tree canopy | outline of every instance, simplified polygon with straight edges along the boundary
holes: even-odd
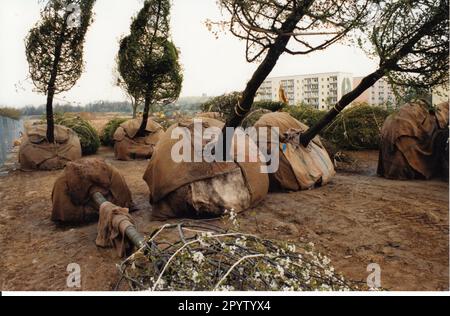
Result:
[[[379,59],[379,66],[374,72],[365,77],[357,87],[342,97],[325,117],[301,136],[301,143],[306,146],[321,130],[334,120],[339,113],[365,91],[386,75],[394,84],[412,87],[419,90],[429,90],[437,85],[448,84],[449,76],[448,70],[449,62],[448,58],[449,50],[449,0],[400,0],[398,1],[379,1],[374,5],[375,17],[364,32],[368,37],[372,53]]]
[[[261,61],[235,106],[233,112],[225,127],[237,127],[250,110],[257,90],[273,69],[282,54],[303,55],[326,48],[342,39],[357,41],[375,57],[379,59],[379,67],[375,72],[365,77],[357,87],[342,98],[323,119],[301,136],[301,142],[305,146],[349,104],[380,79],[387,75],[391,82],[395,84],[427,89],[435,85],[448,83],[448,31],[448,0],[399,0],[395,1],[381,0],[303,0],[219,0],[220,5],[229,13],[229,20],[218,23],[223,27],[227,25],[232,34],[246,42],[246,57],[249,62]],[[211,28],[213,22],[208,22]]]
[[[369,1],[365,0],[284,0],[273,1],[269,0],[220,0],[219,4],[230,14],[230,20],[221,23],[229,27],[232,34],[246,42],[246,56],[248,61],[252,62],[263,56],[272,48],[276,47],[282,52],[294,55],[304,55],[314,51],[324,49],[343,38],[347,34],[362,23],[367,14],[367,9]],[[276,44],[293,39],[290,43],[282,46]]]
[[[144,6],[132,22],[129,35],[121,40],[117,59],[120,78],[123,82],[123,86],[129,95],[133,96],[136,101],[144,100],[144,110],[142,124],[136,136],[142,136],[145,130],[151,105],[157,103],[172,103],[178,98],[181,91],[182,79],[181,68],[179,64],[179,54],[177,49],[170,39],[170,27],[169,23],[170,5],[170,0],[145,0]]]
[[[401,1],[386,1],[380,4],[381,8],[377,21],[373,26],[370,37],[372,45],[372,53],[379,58],[381,67],[391,61],[392,65],[385,65],[389,71],[388,76],[391,82],[397,85],[429,90],[431,87],[448,83],[449,55],[449,5],[448,0],[441,1],[437,0],[406,0]]]
[[[226,128],[239,126],[251,108],[258,89],[274,68],[278,60],[283,53],[295,55],[304,55],[318,50],[322,50],[342,39],[353,30],[361,28],[365,23],[368,16],[370,0],[218,0],[219,4],[229,15],[229,20],[216,23],[209,22],[210,27],[214,24],[218,24],[223,27],[227,26],[233,35],[246,41],[246,57],[249,62],[262,61],[247,84],[242,96],[233,109],[233,113],[226,123],[222,135],[225,139],[222,155],[228,155],[232,140],[226,138]]]
[[[83,71],[83,49],[86,32],[92,21],[92,11],[95,0],[49,0],[41,12],[41,19],[30,31],[26,39],[26,55],[29,66],[30,76],[38,92],[47,94],[47,138],[49,142],[54,142],[54,126],[52,105],[54,95],[71,89],[80,77]],[[75,14],[76,18],[75,24],[71,20]]]

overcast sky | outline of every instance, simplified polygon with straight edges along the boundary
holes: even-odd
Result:
[[[245,59],[245,43],[236,39],[230,34],[221,35],[218,40],[203,24],[207,19],[218,20],[221,14],[215,0],[173,0],[171,19],[173,40],[181,52],[181,61],[184,73],[182,96],[216,95],[237,90],[242,90],[258,64],[248,64]],[[124,35],[128,34],[131,17],[137,13],[142,4],[142,0],[97,0],[94,8],[95,20],[87,34],[85,48],[85,71],[73,89],[57,96],[56,101],[60,103],[67,102],[85,104],[92,101],[103,100],[126,100],[125,94],[118,88],[114,86],[113,73],[119,38]],[[37,0],[0,0],[0,105],[20,107],[31,104],[38,105],[45,103],[45,96],[34,92],[32,83],[28,78],[28,67],[25,55],[24,40],[30,28],[38,21],[40,6]],[[374,69],[374,62],[365,56],[360,50],[342,45],[336,45],[324,51],[305,56],[282,56],[271,76],[291,75],[321,72],[343,71],[361,75],[367,74]]]

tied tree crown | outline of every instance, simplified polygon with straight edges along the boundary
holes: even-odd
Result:
[[[92,21],[92,9],[96,0],[49,0],[41,12],[41,20],[30,30],[26,40],[26,55],[29,66],[30,76],[37,91],[47,95],[46,111],[47,123],[47,141],[54,144],[54,130],[53,101],[55,94],[70,90],[76,83],[83,71],[83,47],[87,30]]]
[[[179,63],[179,54],[177,49],[170,39],[170,29],[169,24],[170,0],[145,0],[144,6],[132,22],[129,35],[121,39],[117,62],[121,85],[135,101],[144,100],[143,120],[136,137],[144,137],[151,105],[157,103],[168,104],[173,102],[179,97],[183,80]]]

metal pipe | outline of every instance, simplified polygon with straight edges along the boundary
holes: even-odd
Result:
[[[146,243],[145,239],[143,235],[139,233],[134,225],[131,225],[125,230],[125,234],[130,241],[132,242],[135,247],[139,249],[146,245]],[[99,192],[97,192],[92,195],[92,199],[95,203],[98,210],[100,207],[103,203],[108,202],[104,196]]]
[[[130,225],[125,231],[125,234],[137,249],[144,247],[147,244],[143,235],[139,233],[134,225]]]

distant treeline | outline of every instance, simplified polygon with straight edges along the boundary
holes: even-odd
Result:
[[[0,116],[7,117],[12,119],[19,120],[21,116],[21,111],[13,108],[1,107],[0,108]]]
[[[54,112],[57,113],[61,112],[64,113],[89,112],[101,113],[108,112],[112,112],[131,113],[131,106],[129,102],[116,102],[98,101],[100,102],[90,103],[84,106],[76,106],[68,104],[62,105],[58,104],[54,106]],[[22,115],[26,116],[37,115],[43,115],[46,113],[46,109],[45,105],[34,107],[36,106],[27,106],[22,109]]]
[[[126,101],[119,102],[103,101],[90,103],[84,106],[78,105],[72,105],[68,104],[64,105],[58,104],[54,105],[54,113],[68,113],[91,112],[96,113],[115,112],[131,114],[132,112],[132,107],[130,103]],[[181,98],[174,104],[167,105],[162,108],[156,107],[158,110],[169,111],[177,110],[184,112],[195,112],[200,109],[200,105],[208,99],[208,97],[184,97],[186,98]],[[43,115],[47,112],[44,104],[39,106],[27,106],[21,109],[22,115],[26,116]]]

